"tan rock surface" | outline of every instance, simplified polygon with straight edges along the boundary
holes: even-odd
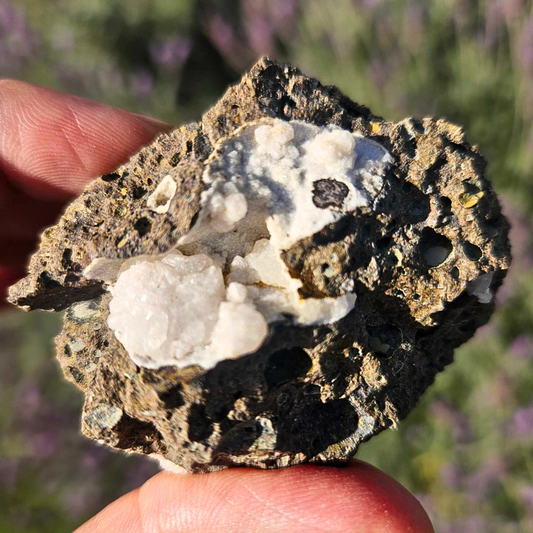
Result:
[[[273,468],[308,462],[339,464],[353,455],[360,443],[406,417],[437,373],[453,360],[453,351],[489,319],[494,307],[493,295],[503,280],[510,261],[507,220],[502,216],[496,194],[484,176],[485,162],[475,147],[469,146],[460,127],[439,119],[408,119],[396,124],[372,115],[368,109],[352,102],[333,87],[325,87],[291,67],[263,59],[204,116],[201,123],[184,126],[161,136],[112,174],[96,179],[68,208],[58,224],[44,231],[39,251],[32,257],[28,276],[11,289],[10,301],[26,309],[67,310],[57,344],[58,356],[66,376],[86,392],[82,431],[89,437],[127,451],[158,454],[194,473],[238,465]],[[137,367],[107,325],[109,295],[103,281],[84,277],[83,272],[96,258],[117,259],[164,253],[191,229],[199,210],[203,168],[215,145],[245,124],[266,117],[305,121],[319,126],[334,124],[383,144],[396,160],[385,175],[385,185],[371,208],[361,208],[282,252],[291,275],[303,281],[302,297],[334,297],[352,289],[357,295],[355,310],[334,324],[301,327],[285,322],[274,324],[267,340],[256,353],[223,362],[205,373],[198,365],[182,369],[170,366],[154,370]],[[178,184],[167,210],[150,208],[148,200],[167,174]],[[315,205],[333,208],[338,190],[319,183]]]

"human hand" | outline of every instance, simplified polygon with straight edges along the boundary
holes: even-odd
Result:
[[[156,134],[171,127],[164,123],[69,95],[65,95],[17,81],[0,80],[0,302],[5,302],[6,288],[23,275],[28,255],[35,249],[38,236],[43,228],[55,222],[67,201],[79,195],[89,181],[102,174],[111,172],[142,146],[148,144]]]
[[[265,532],[289,532],[431,533],[433,529],[427,516],[417,500],[403,487],[384,473],[361,461],[353,461],[345,468],[320,467],[308,465],[273,471],[234,469],[210,474],[196,475],[160,473],[136,490],[119,499],[78,529],[76,533]],[[79,194],[91,179],[112,171],[169,126],[158,121],[78,98],[15,81],[3,80],[0,84],[0,295],[3,301],[6,288],[23,275],[27,256],[36,247],[36,237],[42,228],[54,222],[67,201]]]

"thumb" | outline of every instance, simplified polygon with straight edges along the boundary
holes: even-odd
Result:
[[[261,471],[249,469],[231,469],[210,474],[180,475],[165,473],[158,474],[138,489],[119,499],[78,529],[75,533],[191,533],[195,532],[210,533],[313,533],[317,532],[370,533],[434,533],[431,523],[418,501],[396,481],[377,469],[361,461],[354,461],[345,468],[321,467],[308,465],[271,471]]]

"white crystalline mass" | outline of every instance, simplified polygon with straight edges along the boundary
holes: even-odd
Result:
[[[246,288],[240,301],[226,301],[226,290],[221,269],[206,255],[184,256],[176,251],[155,261],[143,260],[135,263],[121,273],[113,288],[108,324],[136,364],[150,368],[178,364],[183,366],[198,364],[209,367],[213,358],[224,359],[255,351],[261,345],[269,329],[264,318],[246,298]]]
[[[257,308],[265,317],[268,322],[273,322],[279,319],[285,313],[293,316],[297,322],[303,325],[309,325],[334,322],[345,316],[353,307],[355,300],[355,294],[351,293],[335,298],[300,298],[297,291],[301,286],[301,281],[291,278],[286,266],[280,258],[279,253],[269,240],[263,239],[256,242],[251,253],[242,258],[238,256],[233,259],[227,281],[241,283],[248,286],[248,293],[249,297]]]
[[[303,282],[291,277],[279,253],[301,239],[312,235],[360,206],[370,206],[382,187],[384,170],[393,159],[382,146],[335,126],[319,127],[296,121],[288,122],[270,119],[242,129],[218,148],[207,163],[203,178],[208,187],[202,196],[202,208],[195,227],[178,244],[179,249],[163,256],[134,258],[124,264],[113,287],[108,324],[136,364],[151,368],[169,365],[187,366],[196,363],[208,370],[223,359],[234,358],[258,350],[268,335],[268,325],[291,315],[296,324],[309,325],[335,322],[348,314],[355,304],[356,295],[349,291],[335,298],[300,298],[298,291]],[[343,183],[348,192],[341,205],[333,209],[318,208],[313,201],[314,181],[332,179]],[[148,206],[155,210],[164,201],[167,210],[167,193],[174,194],[168,179]],[[116,264],[92,266],[95,272],[117,270]]]
[[[247,275],[269,286],[286,288],[291,279],[284,264],[276,250],[272,245],[270,241],[266,239],[256,241],[251,252],[243,258],[239,256],[235,257],[231,266],[230,280],[234,279],[239,281],[239,275],[233,272],[233,263],[237,262],[241,269],[243,268],[247,270]],[[238,261],[244,259],[244,265]],[[243,283],[247,283],[246,279],[241,279]]]
[[[212,339],[212,346],[213,352],[222,355],[221,359],[234,358],[244,354],[251,353],[259,349],[268,333],[268,325],[263,315],[252,304],[245,302],[240,303],[227,301],[220,304],[219,319],[214,329]]]
[[[215,191],[211,197],[207,209],[213,228],[218,232],[222,233],[230,231],[235,228],[235,224],[244,218],[247,212],[248,206],[246,197],[243,193],[239,192],[236,186],[231,182],[222,183],[219,191]]]
[[[171,254],[156,262],[144,261],[133,264],[121,274],[111,291],[113,296],[110,305],[109,325],[135,361],[144,366],[151,366],[151,361],[157,360],[158,364],[172,360],[176,361],[190,353],[195,347],[209,344],[209,335],[217,320],[219,307],[224,297],[225,288],[221,271],[215,267],[209,257],[201,255],[189,257]]]
[[[277,119],[244,128],[216,151],[204,173],[204,180],[211,186],[204,194],[203,200],[207,208],[204,219],[208,220],[212,202],[218,203],[230,182],[236,187],[226,196],[230,202],[236,190],[244,194],[249,203],[254,203],[265,211],[264,217],[273,245],[280,249],[286,249],[298,241],[315,233],[358,207],[369,206],[382,187],[384,170],[392,161],[392,157],[381,145],[335,126],[319,127],[299,121],[287,122]],[[313,202],[314,181],[331,178],[345,185],[349,191],[340,210],[319,209]],[[216,220],[211,227],[217,232]]]
[[[147,207],[159,214],[163,214],[167,212],[170,206],[171,201],[176,194],[177,184],[169,174],[163,178],[155,190],[150,196],[147,201]]]

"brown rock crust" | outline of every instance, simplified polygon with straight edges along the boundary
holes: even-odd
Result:
[[[59,223],[43,232],[40,248],[31,259],[28,276],[10,289],[10,302],[26,309],[66,310],[63,330],[56,340],[58,356],[65,375],[86,393],[81,429],[86,436],[125,451],[160,455],[192,472],[207,472],[231,466],[274,468],[303,463],[339,464],[353,456],[360,444],[389,426],[394,426],[409,413],[437,373],[453,360],[453,350],[470,338],[494,311],[493,295],[502,282],[510,262],[507,221],[501,213],[496,194],[483,174],[486,164],[476,147],[469,146],[461,128],[444,120],[410,118],[395,124],[373,115],[366,107],[353,103],[335,87],[325,86],[294,69],[263,57],[199,122],[161,135],[113,173],[94,180],[67,209]],[[154,371],[136,366],[107,325],[109,294],[103,281],[84,278],[83,271],[95,258],[120,259],[168,252],[191,228],[199,211],[203,166],[216,144],[247,123],[266,117],[303,121],[320,126],[333,124],[381,143],[396,159],[386,173],[384,187],[371,208],[361,208],[282,253],[292,275],[303,280],[302,297],[340,296],[348,285],[358,294],[355,309],[335,324],[300,327],[287,322],[273,325],[267,341],[256,353],[221,362],[213,369],[165,367]],[[148,198],[167,174],[179,185],[166,213],[156,214],[146,206]],[[339,184],[317,183],[315,205],[333,208],[343,192]]]

